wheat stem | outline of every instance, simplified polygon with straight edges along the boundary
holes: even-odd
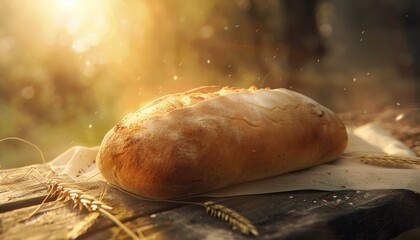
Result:
[[[140,240],[141,239],[127,227],[113,215],[106,210],[101,208],[99,208],[98,211],[102,214],[106,216],[116,224],[124,231],[133,239],[138,240]]]
[[[46,163],[46,161],[43,154],[42,150],[36,145],[33,143],[31,143],[31,142],[21,138],[17,137],[5,137],[7,138],[0,139],[0,143],[1,142],[9,140],[15,140],[23,142],[35,148],[39,153],[44,164]]]
[[[51,190],[49,190],[46,196],[43,200],[31,214],[27,217],[21,220],[22,221],[20,222],[25,221],[29,219],[36,214],[46,201],[47,199],[54,195],[53,190],[52,188]]]
[[[90,212],[82,221],[77,223],[67,235],[66,238],[71,240],[75,239],[85,233],[89,228],[93,226],[96,221],[96,220],[100,215],[100,213],[96,211],[94,212]]]

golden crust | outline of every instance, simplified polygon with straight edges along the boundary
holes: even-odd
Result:
[[[129,191],[147,197],[161,199],[188,196],[202,193],[234,184],[268,177],[332,161],[342,154],[347,143],[347,135],[343,124],[334,113],[309,98],[286,89],[262,90],[224,88],[224,94],[213,94],[221,91],[221,87],[207,87],[179,94],[164,96],[160,103],[173,99],[200,94],[210,96],[193,103],[173,105],[168,104],[168,109],[161,108],[157,111],[144,113],[153,103],[146,106],[135,113],[127,116],[106,135],[97,158],[97,163],[102,174],[109,182]]]

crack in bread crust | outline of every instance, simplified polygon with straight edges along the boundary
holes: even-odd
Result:
[[[253,92],[257,90],[255,87],[253,87],[246,89],[239,88],[225,87],[211,86],[213,87],[204,87],[191,90],[184,93],[174,94],[167,95],[157,99],[143,107],[137,111],[129,114],[122,120],[121,124],[126,126],[130,126],[137,125],[143,121],[152,117],[156,115],[169,113],[177,109],[192,106],[200,102],[218,97],[236,93],[245,92]]]

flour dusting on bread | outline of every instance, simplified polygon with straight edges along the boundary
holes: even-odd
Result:
[[[97,165],[105,179],[111,183],[131,192],[145,197],[161,199],[190,196],[222,188],[231,185],[266,178],[332,161],[342,154],[347,144],[347,133],[344,125],[333,112],[306,96],[286,89],[242,89],[216,86],[198,88],[183,93],[171,94],[160,98],[143,107],[136,112],[129,114],[104,137],[97,159]]]
[[[191,106],[199,102],[234,93],[245,92],[253,92],[258,89],[255,87],[251,87],[247,89],[240,88],[224,87],[213,86],[209,87],[203,87],[182,93],[167,95],[157,99],[143,107],[134,113],[129,114],[123,119],[122,124],[125,125],[130,126],[134,124],[136,125],[140,122],[157,114],[163,114],[168,113],[176,109]]]

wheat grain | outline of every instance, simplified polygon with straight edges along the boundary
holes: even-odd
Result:
[[[396,168],[418,168],[420,165],[420,157],[410,157],[391,155],[376,153],[350,153],[343,156],[347,157],[359,159],[362,163],[387,167]]]
[[[70,187],[63,183],[60,183],[54,179],[48,179],[47,184],[48,189],[48,193],[46,197],[43,202],[44,203],[46,199],[52,197],[56,197],[56,201],[65,201],[63,202],[71,201],[73,204],[73,208],[78,208],[80,213],[84,208],[89,212],[88,216],[81,222],[67,235],[70,239],[74,239],[78,237],[89,229],[100,215],[107,217],[124,231],[133,239],[139,240],[140,238],[128,228],[112,214],[109,211],[113,209],[112,207],[98,200],[94,197],[84,193],[82,190]],[[28,217],[31,217],[39,208],[38,208]],[[43,205],[41,203],[39,206]]]
[[[203,203],[207,213],[211,216],[218,218],[229,223],[229,224],[234,230],[239,229],[243,234],[257,236],[259,235],[257,228],[253,225],[251,221],[232,209],[220,204],[216,204],[216,203],[212,201],[208,201]]]
[[[83,190],[66,187],[65,184],[57,182],[55,179],[49,178],[46,182],[48,189],[47,195],[34,211],[26,218],[21,221],[25,221],[33,216],[49,198],[57,196],[56,201],[62,201],[66,202],[71,200],[73,204],[73,208],[79,208],[80,213],[83,209],[87,209],[89,213],[87,217],[76,226],[72,231],[68,233],[67,237],[73,240],[88,230],[95,222],[98,217],[102,214],[112,221],[128,234],[128,235],[134,239],[139,240],[140,238],[109,212],[113,208],[89,195],[84,194]],[[33,147],[38,151],[44,164],[46,163],[42,150],[36,145],[24,139],[17,137],[7,137],[0,139],[0,142],[11,140],[15,140],[23,142]],[[6,176],[1,176],[0,183],[2,183],[8,177],[7,173]],[[23,177],[30,173],[31,169]],[[40,174],[43,179],[47,179]]]
[[[112,221],[130,236],[134,239],[139,240],[140,238],[128,228],[112,214],[109,211],[113,209],[112,207],[102,202],[91,196],[86,194],[81,190],[66,186],[67,184],[63,183],[59,183],[56,179],[48,179],[46,184],[48,188],[48,193],[46,197],[43,201],[27,219],[31,217],[39,210],[42,205],[47,199],[52,197],[56,197],[56,201],[61,201],[65,202],[70,201],[73,203],[73,208],[78,208],[80,213],[85,208],[89,213],[87,217],[83,221],[79,222],[73,230],[66,235],[70,239],[74,239],[78,237],[82,234],[86,232],[95,222],[98,217],[102,214]]]

